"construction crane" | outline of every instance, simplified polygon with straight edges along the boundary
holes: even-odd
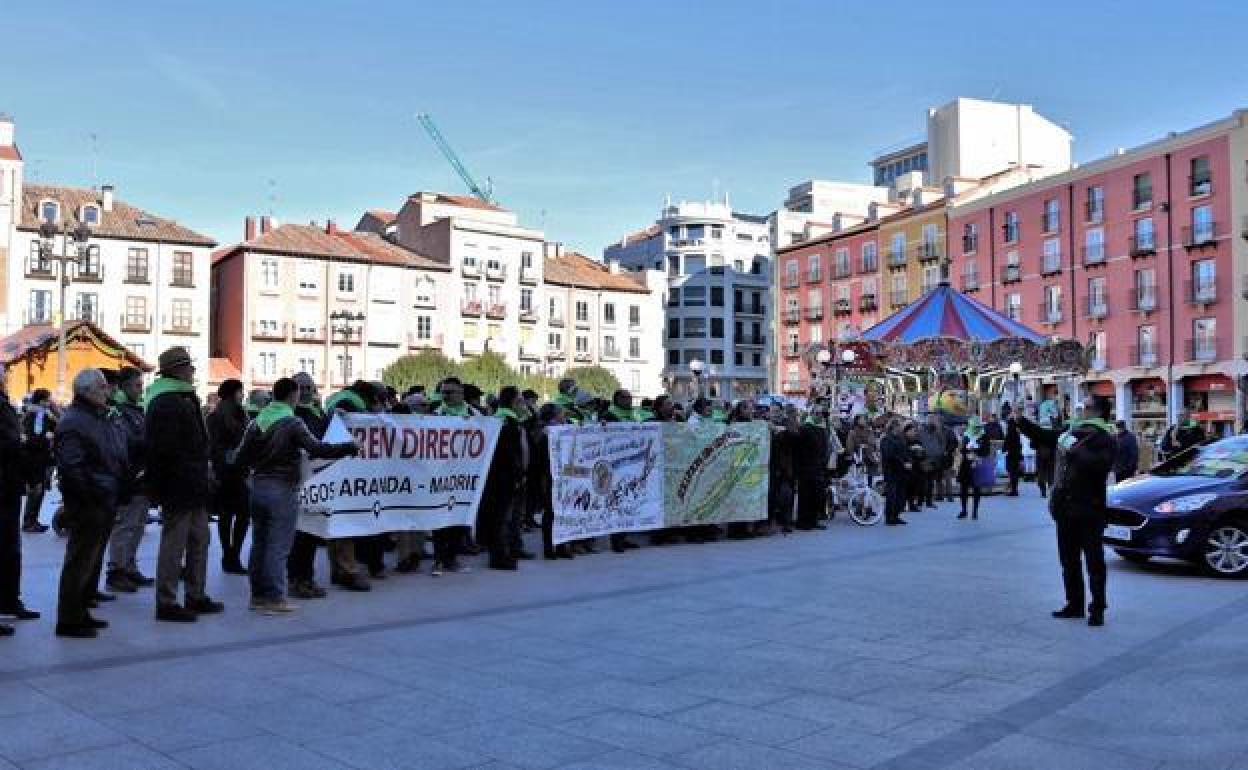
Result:
[[[425,130],[443,155],[473,195],[480,200],[487,203],[492,203],[492,183],[487,177],[487,185],[483,188],[479,185],[437,127],[430,115],[426,113],[422,113],[415,115],[417,120]]]

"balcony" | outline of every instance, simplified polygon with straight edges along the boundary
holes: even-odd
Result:
[[[322,326],[321,327],[309,326],[296,326],[293,331],[292,336],[292,342],[301,343],[324,343],[326,339],[326,328]]]
[[[1129,240],[1129,256],[1135,259],[1156,255],[1155,237],[1151,235],[1148,236],[1131,236]]]
[[[1017,265],[1006,265],[1001,272],[1001,283],[1006,284],[1013,283],[1021,281],[1021,266]]]
[[[743,335],[736,343],[741,346],[758,347],[764,347],[766,344],[766,335]]]
[[[522,284],[535,284],[539,282],[539,272],[535,267],[529,266],[525,266],[521,268],[519,279]]]
[[[587,329],[590,327],[590,323],[588,315],[582,316],[578,315],[575,319],[575,327],[581,329]]]
[[[806,275],[806,283],[819,283],[822,279],[822,270],[817,268],[807,270]]]
[[[794,344],[791,344],[784,346],[782,353],[785,358],[799,358],[801,355],[800,345]]]
[[[851,271],[849,262],[835,264],[833,268],[833,279],[845,279],[851,276]]]
[[[37,262],[33,264],[28,260],[26,264],[25,276],[27,279],[38,280],[55,280],[56,273],[51,262]]]
[[[906,255],[904,249],[898,249],[894,248],[889,251],[887,262],[890,269],[904,268],[907,264]]]
[[[137,315],[123,314],[120,318],[120,327],[122,332],[135,333],[149,333],[152,328],[152,315]]]
[[[483,304],[481,300],[477,299],[470,299],[466,298],[461,300],[461,314],[467,316],[481,316],[483,309]]]
[[[797,288],[800,284],[799,276],[795,273],[789,273],[784,276],[783,287],[788,289]]]
[[[1103,243],[1098,244],[1084,245],[1081,250],[1083,265],[1086,267],[1099,266],[1104,265],[1107,261],[1105,248]]]
[[[601,352],[600,356],[602,360],[617,361],[620,359],[621,355],[620,351],[618,347],[604,347]]]
[[[1101,224],[1104,220],[1104,204],[1103,200],[1093,200],[1085,202],[1085,222],[1089,224]]]
[[[461,274],[466,277],[480,277],[481,273],[479,264],[465,262],[461,264]]]
[[[443,335],[439,334],[438,335],[422,336],[418,333],[409,332],[407,335],[407,345],[410,350],[440,350],[443,346]]]
[[[590,352],[586,351],[575,351],[573,358],[574,361],[580,363],[588,363],[592,361],[592,356]]]
[[[562,327],[565,325],[565,321],[562,315],[556,314],[551,316],[548,320],[548,325],[554,327]]]
[[[253,340],[262,341],[268,341],[285,342],[287,338],[288,324],[266,324],[259,322],[253,322],[252,327],[251,336]]]
[[[793,325],[799,323],[801,314],[799,309],[795,307],[792,307],[785,310],[783,320],[786,325]]]
[[[1058,274],[1062,271],[1062,262],[1060,254],[1042,254],[1040,272],[1042,276],[1046,276]]]
[[[1209,173],[1189,175],[1189,197],[1196,197],[1209,195],[1213,192],[1211,177]]]
[[[820,320],[824,317],[824,313],[822,305],[808,305],[805,310],[805,318],[809,321],[816,321]]]
[[[1203,337],[1185,340],[1185,362],[1208,363],[1218,361],[1220,357],[1220,347],[1218,338]]]
[[[97,264],[87,269],[80,267],[75,267],[73,281],[77,283],[102,283],[104,269],[102,265]]]
[[[978,272],[970,272],[962,275],[961,282],[961,289],[965,292],[973,292],[978,291],[980,285],[979,280]]]
[[[859,274],[869,274],[878,272],[879,268],[879,264],[878,255],[874,253],[863,254],[860,263]],[[1248,233],[1248,228],[1245,232]]]
[[[890,292],[890,305],[892,309],[897,309],[905,307],[909,304],[908,293],[906,290],[894,290]]]
[[[547,349],[546,358],[549,361],[561,361],[566,360],[566,352],[559,349]]]
[[[944,254],[943,244],[935,242],[922,242],[915,245],[915,254],[917,259],[921,262],[925,263],[934,261],[943,258]]]
[[[1158,366],[1161,358],[1159,349],[1155,346],[1137,346],[1130,347],[1129,356],[1129,362],[1131,366],[1149,368]]]
[[[483,340],[479,338],[467,338],[461,340],[460,347],[461,356],[476,356],[481,354],[485,348]]]
[[[670,248],[688,248],[701,247],[705,244],[705,240],[702,238],[687,238],[685,239],[672,239],[670,242]]]
[[[506,267],[502,265],[494,266],[487,265],[485,272],[486,279],[492,281],[503,281],[506,279],[507,273]]]
[[[489,318],[498,319],[503,319],[506,315],[506,304],[504,303],[489,304],[485,311],[485,315]]]
[[[1129,306],[1132,311],[1137,312],[1150,313],[1156,311],[1158,307],[1158,296],[1157,287],[1153,285],[1132,287],[1129,291],[1128,296]]]
[[[1096,352],[1093,352],[1089,362],[1089,370],[1098,372],[1102,372],[1108,369],[1108,365],[1104,355]]]
[[[175,319],[175,320],[167,324],[163,332],[165,335],[175,336],[198,337],[202,333],[188,320]]]
[[[873,294],[864,294],[860,297],[859,304],[859,311],[866,313],[875,312],[878,308],[878,303],[876,295],[872,293]]]
[[[519,351],[519,359],[521,360],[540,361],[541,357],[540,353],[529,346],[522,344]]]
[[[1215,248],[1219,229],[1218,224],[1215,220],[1194,226],[1186,226],[1182,228],[1182,242],[1185,249],[1189,251],[1207,248]]]
[[[763,316],[765,312],[761,304],[754,305],[734,304],[733,310],[735,314],[742,315]]]
[[[1090,296],[1086,298],[1085,307],[1085,316],[1090,319],[1102,319],[1108,316],[1109,312],[1108,303],[1106,297],[1102,296]]]
[[[833,308],[833,314],[838,317],[843,316],[848,316],[852,314],[852,307],[849,299],[839,299],[835,301]]]
[[[1214,304],[1217,300],[1217,286],[1216,281],[1191,281],[1185,282],[1185,295],[1189,304],[1193,305],[1204,306]]]
[[[965,254],[972,254],[977,252],[978,248],[978,236],[963,236],[962,241],[962,249]]]
[[[519,318],[520,322],[533,323],[539,320],[538,312],[531,308],[521,308],[519,312]]]
[[[1040,323],[1045,324],[1052,325],[1061,323],[1063,319],[1063,308],[1059,305],[1052,305],[1046,302],[1040,304],[1037,309],[1037,317]]]

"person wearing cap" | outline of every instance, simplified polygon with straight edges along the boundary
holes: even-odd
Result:
[[[200,614],[221,613],[225,607],[205,594],[208,554],[211,539],[208,508],[214,491],[208,435],[199,398],[193,384],[196,369],[185,347],[175,346],[161,353],[158,359],[159,375],[145,393],[145,443],[147,454],[147,487],[153,502],[161,507],[162,526],[157,569],[156,619],[164,621],[193,623]],[[179,584],[185,582],[184,603],[179,603]]]
[[[25,480],[22,464],[21,422],[17,412],[9,400],[6,368],[0,363],[0,615],[10,615],[22,620],[39,618],[39,613],[26,607],[21,598],[21,498]],[[12,636],[14,629],[10,625],[0,623],[0,636]]]
[[[552,401],[562,409],[565,422],[569,424],[579,424],[585,419],[580,407],[585,402],[578,402],[577,396],[581,394],[577,387],[576,379],[570,378],[563,378],[558,382],[557,393]]]
[[[222,551],[221,568],[228,574],[244,575],[248,572],[241,561],[241,552],[249,524],[249,506],[244,475],[233,461],[250,418],[243,406],[243,383],[236,379],[227,379],[219,385],[217,407],[206,417],[212,463],[217,483],[214,507],[217,517],[217,530]]]
[[[125,434],[129,461],[129,475],[124,496],[120,503],[116,523],[110,539],[108,568],[106,584],[110,590],[131,593],[142,587],[152,585],[155,581],[139,572],[136,556],[147,522],[150,502],[141,489],[144,470],[145,415],[142,407],[143,375],[138,368],[127,366],[119,370],[118,387],[113,396],[113,405],[118,411],[118,424]]]

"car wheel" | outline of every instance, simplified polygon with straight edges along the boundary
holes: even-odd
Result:
[[[1213,576],[1231,578],[1248,576],[1248,525],[1240,521],[1232,520],[1218,523],[1207,535],[1204,549],[1202,555],[1201,565],[1205,572]]]
[[[1148,563],[1151,557],[1149,554],[1144,554],[1120,550],[1114,552],[1121,558],[1130,563],[1140,565]]]

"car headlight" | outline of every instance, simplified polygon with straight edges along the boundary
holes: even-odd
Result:
[[[1176,498],[1158,504],[1154,510],[1158,513],[1179,513],[1196,511],[1216,499],[1218,495],[1211,493],[1201,493]]]

